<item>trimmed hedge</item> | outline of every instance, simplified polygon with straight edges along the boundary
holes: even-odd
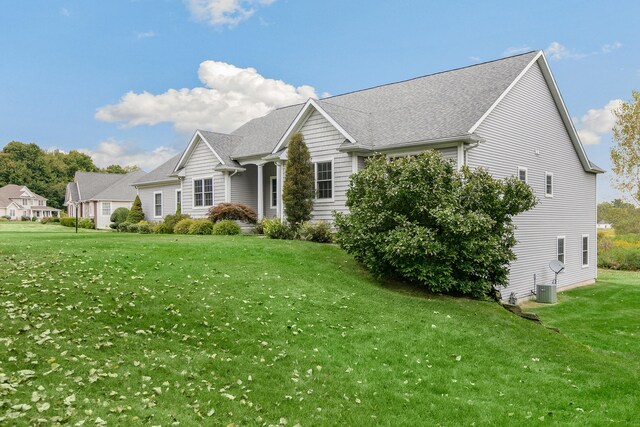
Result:
[[[192,221],[188,230],[188,234],[193,235],[211,235],[213,230],[213,224],[210,220],[206,219],[197,219]]]
[[[262,221],[262,226],[264,235],[271,239],[277,239],[290,240],[295,238],[295,230],[288,224],[282,222],[279,218],[275,218],[271,219],[264,218]]]
[[[333,233],[330,224],[324,221],[319,221],[314,223],[308,222],[303,222],[298,231],[298,237],[302,240],[315,242],[320,243],[329,243],[333,242]]]
[[[184,218],[176,223],[174,228],[173,231],[175,234],[187,234],[189,233],[189,229],[192,224],[194,220],[190,218]]]
[[[241,227],[235,222],[231,220],[223,220],[214,224],[213,227],[212,234],[217,235],[238,235],[241,231]]]

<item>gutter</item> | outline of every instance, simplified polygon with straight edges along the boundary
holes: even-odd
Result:
[[[466,134],[462,135],[428,140],[423,140],[378,146],[374,147],[369,147],[353,144],[354,145],[339,148],[338,151],[345,152],[350,152],[359,151],[369,153],[416,147],[462,142],[472,144],[480,142],[481,138],[473,134]]]

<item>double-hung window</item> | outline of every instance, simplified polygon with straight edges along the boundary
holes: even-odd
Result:
[[[528,172],[527,168],[523,167],[518,167],[518,179],[519,179],[523,182],[527,183],[528,181]]]
[[[545,172],[545,196],[548,197],[553,197],[553,193],[554,191],[553,187],[554,185],[553,178],[553,174],[549,172]]]
[[[176,190],[176,212],[181,213],[182,207],[181,209],[182,203],[182,191],[180,190]]]
[[[588,267],[589,265],[589,235],[582,235],[582,245],[581,243],[582,251],[582,267]]]
[[[194,185],[194,207],[205,207],[213,205],[213,178],[203,178],[201,179],[197,179],[193,181]]]
[[[271,178],[270,176],[270,208],[275,209],[277,206],[278,195],[277,188],[277,178],[276,176],[272,176]]]
[[[329,160],[315,163],[316,181],[316,187],[317,199],[333,199],[333,161]]]
[[[565,261],[565,237],[563,236],[558,236],[557,239],[557,260],[563,263],[564,265]]]
[[[111,203],[109,202],[103,202],[101,203],[102,209],[102,215],[105,216],[110,216],[111,214]]]
[[[161,218],[163,213],[162,206],[162,192],[155,192],[154,195],[154,217],[159,218]]]

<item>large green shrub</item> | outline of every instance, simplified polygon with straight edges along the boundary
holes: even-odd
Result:
[[[255,210],[245,204],[237,203],[221,203],[209,209],[208,217],[213,223],[224,220],[239,220],[251,224],[255,224],[257,221],[257,214]]]
[[[301,133],[295,133],[291,138],[288,144],[288,157],[286,165],[286,171],[283,189],[283,199],[284,211],[287,217],[288,222],[295,228],[305,221],[310,219],[315,196],[314,181],[314,171],[309,152]]]
[[[141,202],[139,196],[137,195],[129,212],[127,218],[127,222],[134,224],[136,224],[141,221],[145,219],[144,212],[143,213]]]
[[[338,228],[337,242],[376,275],[391,275],[422,284],[432,291],[467,295],[481,297],[492,293],[494,288],[508,285],[508,264],[516,258],[512,248],[516,243],[512,217],[531,208],[537,203],[532,188],[514,177],[502,180],[495,179],[484,169],[457,171],[453,163],[444,159],[436,152],[430,151],[412,158],[401,158],[389,161],[382,156],[369,160],[367,168],[353,176],[346,196],[350,214],[335,213],[335,223]]]
[[[193,220],[188,230],[188,234],[193,235],[208,235],[212,234],[213,228],[213,224],[210,220],[206,219],[197,219]]]
[[[281,222],[280,218],[271,218],[273,219],[264,218],[262,221],[262,226],[263,232],[265,236],[271,239],[282,239],[289,240],[295,238],[295,231],[289,224]]]
[[[237,235],[241,233],[241,228],[235,221],[231,220],[222,220],[217,222],[213,225],[212,234],[217,235]]]
[[[189,218],[184,218],[176,223],[172,231],[176,234],[188,234],[190,228],[194,221],[193,219]]]
[[[111,227],[113,228],[117,228],[117,225],[127,220],[129,213],[129,209],[128,209],[124,207],[119,207],[113,211],[110,217],[110,222],[116,224],[116,227]]]
[[[333,233],[330,224],[324,221],[319,221],[314,223],[308,222],[302,223],[298,230],[298,237],[302,240],[311,241],[321,243],[331,243],[333,240]]]

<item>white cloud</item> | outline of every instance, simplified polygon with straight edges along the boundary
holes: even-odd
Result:
[[[256,11],[257,7],[271,4],[276,0],[183,0],[193,16],[197,21],[204,21],[215,27],[224,27],[233,28],[239,23],[251,17]]]
[[[588,55],[576,52],[569,49],[558,42],[554,41],[544,51],[547,56],[554,60],[571,59],[579,59]]]
[[[554,41],[544,50],[545,54],[554,60],[571,59],[579,59],[593,55],[608,54],[622,47],[622,43],[618,42],[611,43],[602,45],[599,50],[588,53],[577,52],[568,48],[556,41]]]
[[[615,99],[609,101],[605,106],[599,109],[591,109],[584,115],[580,118],[574,119],[581,141],[586,145],[595,145],[601,142],[603,135],[610,133],[615,124],[615,116],[613,112],[619,107],[623,101],[619,99]]]
[[[164,122],[173,123],[176,130],[189,134],[198,129],[203,129],[224,132],[230,132],[251,119],[262,116],[279,107],[304,102],[309,98],[318,98],[315,89],[306,85],[295,87],[280,80],[269,79],[262,76],[253,68],[239,68],[230,64],[214,61],[206,61],[200,64],[198,74],[201,81],[206,87],[170,89],[158,96],[147,92],[139,93],[130,92],[124,95],[117,104],[107,105],[97,110],[95,117],[99,120],[113,122],[124,122],[126,126],[155,125]]]
[[[522,53],[527,52],[532,50],[530,46],[524,45],[520,46],[507,48],[503,53],[504,56],[509,56],[516,55]]]
[[[123,166],[138,166],[145,170],[149,171],[170,159],[178,153],[175,149],[168,147],[161,146],[151,150],[145,150],[138,147],[134,144],[130,142],[109,139],[100,143],[96,149],[81,148],[78,151],[89,155],[98,167],[104,168],[110,165],[117,164]]]
[[[139,39],[152,38],[156,36],[156,33],[153,31],[149,31],[145,32],[139,32],[135,35]]]
[[[622,47],[623,46],[622,43],[618,42],[613,42],[615,43],[607,44],[603,45],[601,48],[601,52],[605,54],[608,53],[609,53]]]

